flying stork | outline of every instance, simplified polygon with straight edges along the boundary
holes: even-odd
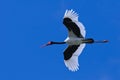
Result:
[[[68,46],[63,53],[64,57],[64,62],[67,68],[72,71],[77,71],[79,69],[78,56],[80,55],[86,44],[87,42],[87,44],[90,43],[90,44],[93,43],[105,43],[109,41],[107,40],[103,40],[95,41],[94,39],[90,38],[85,38],[86,33],[85,28],[82,23],[78,21],[78,15],[75,11],[71,10],[66,10],[66,11],[63,18],[63,23],[66,27],[68,31],[68,37],[62,42],[58,42],[50,41],[46,44],[43,46],[48,46],[54,44],[68,44]]]

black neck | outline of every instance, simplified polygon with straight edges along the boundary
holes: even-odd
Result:
[[[56,42],[52,41],[52,44],[65,44],[67,42]]]

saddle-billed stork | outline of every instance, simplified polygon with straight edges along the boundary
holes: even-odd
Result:
[[[50,41],[46,44],[42,46],[48,46],[54,44],[66,44],[64,43],[68,44],[68,46],[64,52],[63,55],[64,53],[64,62],[66,66],[66,68],[67,66],[69,70],[73,71],[77,71],[79,68],[78,57],[81,53],[83,49],[84,48],[86,43],[104,43],[108,42],[108,40],[104,40],[96,41],[94,39],[90,38],[85,38],[86,33],[85,28],[82,23],[78,21],[78,15],[75,11],[71,10],[66,10],[66,11],[63,18],[63,23],[66,27],[68,30],[68,36],[65,40],[64,42],[58,42]]]

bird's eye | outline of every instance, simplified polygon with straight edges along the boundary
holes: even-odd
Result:
[[[48,44],[51,44],[51,41],[49,41]]]

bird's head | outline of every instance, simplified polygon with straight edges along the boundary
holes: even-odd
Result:
[[[45,44],[40,47],[44,47],[54,44],[52,43],[54,42],[50,41]]]

